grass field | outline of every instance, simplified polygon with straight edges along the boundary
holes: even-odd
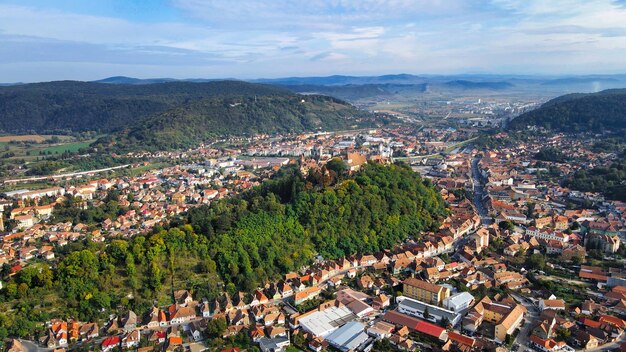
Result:
[[[50,152],[52,154],[62,153],[66,151],[75,152],[82,148],[87,148],[94,141],[92,140],[89,141],[77,142],[61,144],[42,149],[42,152],[46,153]]]

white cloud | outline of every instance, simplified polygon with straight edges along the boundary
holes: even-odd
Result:
[[[16,65],[41,62],[50,67],[88,67],[91,63],[98,75],[111,68],[110,76],[145,65],[139,72],[155,72],[151,76],[199,77],[203,74],[216,73],[221,77],[394,72],[434,73],[484,71],[501,73],[509,71],[556,73],[593,72],[610,69],[626,72],[626,7],[614,0],[538,0],[312,0],[308,1],[292,0],[171,0],[183,17],[176,21],[147,23],[125,19],[14,5],[0,4],[0,76],[7,80],[26,71],[15,69]],[[73,78],[63,76],[68,70],[59,70],[59,78]]]

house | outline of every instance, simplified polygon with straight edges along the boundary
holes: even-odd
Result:
[[[285,351],[290,344],[289,338],[285,337],[268,338],[264,337],[258,340],[259,346],[262,352],[281,352]]]
[[[108,337],[102,342],[101,346],[102,352],[106,352],[114,349],[120,345],[120,337],[118,336],[111,336],[113,337]]]
[[[283,281],[282,281],[278,283],[278,291],[280,294],[282,298],[286,298],[292,296],[294,292],[292,287],[287,283]]]
[[[536,348],[540,351],[546,352],[550,352],[560,350],[567,344],[563,341],[558,342],[552,339],[543,339],[533,334],[530,338],[530,344]]]
[[[170,325],[181,324],[190,321],[196,318],[195,310],[190,307],[184,307],[176,308],[175,305],[173,311],[170,315]]]
[[[381,294],[373,298],[372,303],[372,307],[377,310],[381,310],[389,306],[390,304],[390,298],[384,294]]]
[[[121,344],[122,348],[128,349],[133,348],[138,346],[140,341],[140,331],[138,330],[133,330],[125,336],[122,340]]]
[[[378,321],[371,327],[366,331],[370,335],[380,339],[385,338],[389,338],[392,334],[395,329],[395,327],[393,324],[387,323],[383,321]]]
[[[208,301],[203,301],[199,308],[201,316],[206,319],[206,318],[210,318],[212,315],[212,314],[210,307],[210,303],[209,305]]]
[[[187,290],[178,290],[174,292],[174,301],[180,306],[185,307],[190,304],[193,300],[191,293]]]
[[[166,335],[167,335],[165,331],[156,331],[152,333],[149,338],[149,341],[154,342],[158,344],[160,344],[164,343],[166,339]]]
[[[470,337],[451,331],[447,333],[449,338],[448,343],[452,345],[456,346],[456,350],[463,351],[470,351],[475,349],[477,345],[476,340]],[[445,351],[445,345],[444,348]]]
[[[406,327],[411,330],[418,332],[437,338],[441,341],[445,342],[449,338],[446,329],[419,319],[410,316],[396,311],[389,311],[383,315],[382,319],[397,326]]]
[[[128,331],[134,330],[137,326],[137,315],[131,310],[127,312],[121,317],[120,322],[120,327],[125,330]]]
[[[560,299],[540,299],[539,303],[539,307],[542,311],[549,310],[565,310],[565,304],[564,300]]]
[[[360,277],[358,281],[359,287],[363,289],[369,289],[373,287],[374,282],[372,278],[368,275],[364,275]]]
[[[99,327],[97,323],[86,323],[81,326],[79,331],[81,338],[89,340],[95,338],[99,336]]]
[[[199,322],[194,322],[190,324],[189,323],[188,329],[189,333],[195,342],[200,341],[204,339],[200,324]]]
[[[321,288],[316,286],[314,287],[310,287],[296,293],[294,297],[294,303],[297,305],[316,297],[321,293]]]

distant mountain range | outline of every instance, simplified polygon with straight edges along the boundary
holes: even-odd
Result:
[[[488,94],[492,92],[499,94],[512,94],[529,93],[533,95],[539,94],[554,96],[571,92],[595,92],[603,89],[618,88],[626,88],[626,75],[592,75],[563,77],[553,76],[493,75],[476,74],[452,75],[426,75],[392,74],[376,76],[357,76],[339,75],[315,77],[294,77],[248,80],[248,82],[268,84],[282,87],[296,93],[328,95],[355,103],[359,103],[364,99],[388,99],[393,100],[394,95],[408,96],[427,93],[440,94],[459,94],[466,95],[473,92],[477,94]],[[95,82],[114,84],[142,85],[158,83],[177,82],[210,82],[215,80],[209,79],[189,79],[179,80],[168,78],[141,79],[120,76],[107,78]]]
[[[508,126],[513,129],[524,129],[528,126],[536,126],[559,132],[581,132],[610,133],[626,140],[626,89],[613,89],[589,94],[569,94],[550,100],[537,109],[527,112],[514,119]]]

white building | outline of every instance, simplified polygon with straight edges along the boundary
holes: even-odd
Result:
[[[474,297],[468,292],[461,292],[447,298],[443,302],[443,306],[449,310],[454,312],[458,312],[468,308],[472,305],[474,301]]]

